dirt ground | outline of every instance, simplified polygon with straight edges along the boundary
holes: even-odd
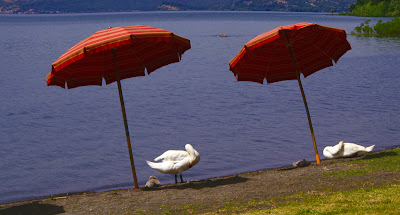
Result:
[[[286,167],[215,178],[178,184],[171,184],[151,189],[143,189],[136,190],[132,189],[118,190],[96,193],[78,193],[53,196],[41,199],[0,205],[0,215],[17,214],[39,214],[43,215],[58,214],[187,214],[216,213],[219,209],[224,208],[227,202],[240,202],[244,203],[256,200],[270,200],[276,197],[288,196],[300,192],[317,191],[333,191],[354,189],[389,184],[400,183],[399,171],[378,171],[373,174],[362,176],[338,177],[327,173],[336,171],[362,168],[362,165],[346,162],[350,160],[361,159],[369,159],[365,157],[325,160],[319,164],[313,163],[309,166],[300,168]],[[378,156],[391,156],[390,151],[381,151],[372,153]],[[263,208],[272,207],[263,204]]]

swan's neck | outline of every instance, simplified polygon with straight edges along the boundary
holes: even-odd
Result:
[[[193,160],[195,159],[195,155],[194,148],[190,146],[186,146],[186,150],[188,153],[192,161]]]
[[[196,162],[197,156],[197,152],[191,145],[187,145],[186,148],[187,153],[188,151],[189,157],[189,168],[191,168],[192,167],[194,162]]]

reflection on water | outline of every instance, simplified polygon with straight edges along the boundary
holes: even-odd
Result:
[[[374,56],[378,54],[376,53],[383,53],[387,54],[392,53],[397,53],[400,49],[400,38],[387,38],[369,37],[350,35],[352,36],[348,36],[348,39],[352,46],[353,50],[355,49],[358,51],[355,53],[353,53],[357,56]]]

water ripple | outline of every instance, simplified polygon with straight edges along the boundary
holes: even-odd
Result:
[[[46,86],[45,79],[51,64],[70,47],[95,31],[112,26],[141,24],[164,28],[191,39],[192,49],[185,53],[181,62],[161,68],[147,77],[123,80],[122,84],[136,168],[140,186],[144,185],[150,175],[156,175],[162,183],[174,183],[173,175],[163,175],[147,166],[146,160],[151,160],[170,148],[183,150],[186,143],[192,144],[201,154],[201,161],[195,167],[184,173],[184,180],[196,180],[288,165],[300,159],[315,160],[314,151],[302,98],[296,81],[287,81],[262,85],[254,83],[238,82],[230,71],[228,63],[244,44],[257,35],[281,25],[304,21],[345,28],[348,32],[361,23],[365,18],[332,16],[316,13],[299,14],[293,13],[200,13],[184,12],[178,13],[150,13],[86,15],[40,15],[19,17],[15,16],[0,16],[0,50],[0,70],[5,71],[0,82],[0,99],[0,203],[60,193],[87,191],[97,191],[132,187],[132,178],[116,83],[100,87],[89,86],[68,90]],[[368,145],[376,144],[378,149],[395,146],[399,138],[400,104],[398,63],[400,59],[400,41],[396,39],[348,37],[353,49],[342,57],[336,65],[302,80],[311,114],[319,151],[342,140]],[[229,36],[225,38],[217,37],[221,32]],[[379,18],[372,18],[373,23]]]

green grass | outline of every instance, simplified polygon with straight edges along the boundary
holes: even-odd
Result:
[[[166,215],[185,214],[197,214],[200,209],[207,208],[208,206],[203,204],[199,204],[193,203],[194,204],[189,204],[173,205],[169,204],[165,205],[160,205],[159,207],[160,211],[142,210],[137,210],[131,213],[127,212],[127,214],[159,214]]]
[[[298,200],[289,201],[287,204],[270,209],[258,210],[253,210],[244,214],[292,214],[296,215],[307,214],[330,215],[339,214],[397,214],[400,210],[400,183],[388,186],[363,189],[352,191],[345,191],[330,193],[321,193],[299,194],[291,197]]]
[[[228,199],[224,201],[224,206],[219,208],[215,208],[215,211],[206,214],[243,214],[247,215],[270,214],[286,214],[301,215],[316,214],[320,215],[353,214],[399,214],[400,208],[400,185],[398,181],[391,185],[377,187],[367,181],[354,182],[357,183],[363,183],[362,189],[353,190],[337,191],[332,187],[328,186],[320,190],[298,193],[291,196],[277,197],[271,200],[254,200],[242,199],[234,200]],[[329,172],[327,176],[336,178],[339,180],[344,178],[372,174],[378,171],[384,171],[397,172],[400,180],[400,148],[375,154],[369,154],[357,160],[348,161],[342,161],[349,165],[348,170]],[[131,211],[126,214],[150,214],[154,213],[163,214],[197,214],[204,209],[210,209],[208,205],[195,204],[169,205],[162,205],[159,212],[141,211]]]
[[[361,159],[352,161],[345,161],[350,163],[348,165],[356,164],[362,167],[358,169],[351,169],[347,170],[337,171],[326,173],[328,175],[336,176],[340,178],[372,174],[375,171],[400,171],[400,148],[393,150],[376,154],[367,155]]]
[[[356,190],[333,192],[328,190],[317,192],[299,193],[290,197],[278,198],[270,201],[256,202],[235,208],[236,210],[240,209],[251,208],[252,206],[257,205],[262,208],[265,205],[264,209],[257,209],[249,211],[243,214],[292,214],[296,215],[311,214],[325,215],[344,214],[398,214],[400,210],[400,184],[394,184],[388,186],[367,188]],[[400,148],[377,154],[367,155],[361,159],[352,161],[346,161],[352,169],[327,173],[328,175],[340,178],[372,174],[376,171],[392,171],[399,172],[400,179]],[[221,211],[229,214],[230,211],[225,209]],[[362,168],[353,168],[358,166]]]
[[[400,170],[400,148],[390,151],[384,152],[377,154],[367,155],[362,159],[354,161],[352,162],[357,163],[364,164],[368,164],[368,165],[367,169],[371,171],[381,170],[392,171]]]

